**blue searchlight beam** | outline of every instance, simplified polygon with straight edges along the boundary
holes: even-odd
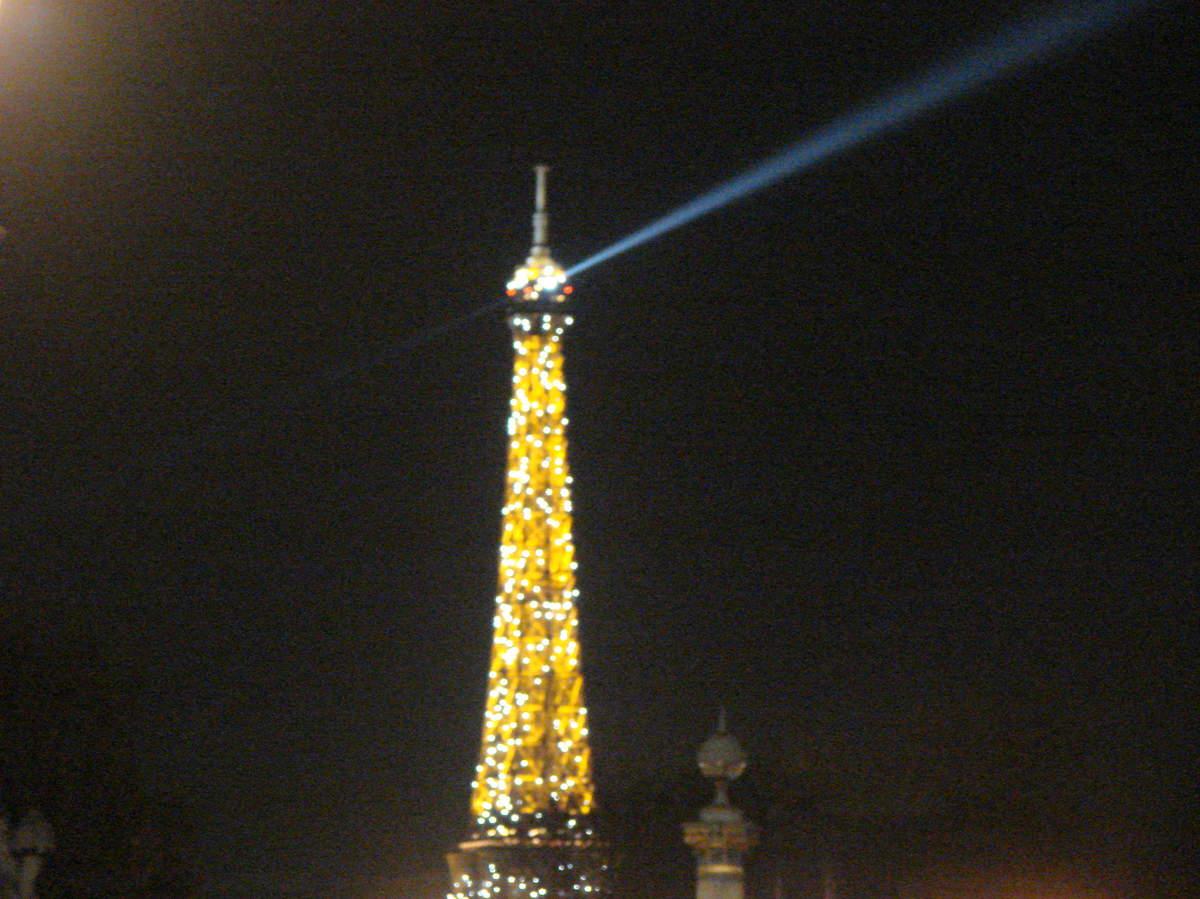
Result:
[[[1074,3],[1010,25],[983,45],[958,54],[866,105],[837,119],[772,156],[569,268],[570,277],[667,233],[705,215],[751,195],[883,133],[899,127],[941,105],[964,96],[1013,71],[1036,62],[1110,28],[1153,4],[1154,0],[1104,0],[1088,3]]]

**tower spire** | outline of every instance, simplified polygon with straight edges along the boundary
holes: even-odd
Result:
[[[551,257],[548,241],[549,219],[547,208],[547,177],[550,167],[540,163],[534,167],[535,177],[534,212],[532,218],[532,243],[530,253],[525,263],[517,269],[507,286],[507,295],[517,301],[512,306],[512,310],[558,312],[566,311],[556,305],[563,302],[573,289],[567,283],[567,274]]]
[[[548,234],[547,191],[547,178],[550,166],[543,164],[539,164],[534,167],[535,177],[535,209],[532,220],[532,238],[531,257],[549,257]]]

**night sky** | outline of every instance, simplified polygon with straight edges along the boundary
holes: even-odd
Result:
[[[587,4],[213,3],[4,0],[0,16],[0,432],[0,581],[7,618],[51,648],[85,639],[130,688],[130,722],[146,782],[189,803],[213,896],[434,897],[445,852],[463,834],[482,711],[499,531],[511,347],[498,312],[410,341],[495,299],[528,249],[533,163],[551,163],[551,246],[567,266],[1032,7],[1021,3]],[[601,803],[654,776],[685,778],[722,701],[757,770],[816,784],[840,815],[895,821],[976,795],[1015,797],[1051,828],[1105,832],[1121,865],[1162,867],[1196,803],[1198,513],[1194,453],[1198,421],[1196,10],[1166,3],[1099,39],[580,276],[567,358],[584,660]]]

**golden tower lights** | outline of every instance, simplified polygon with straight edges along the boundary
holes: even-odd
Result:
[[[493,636],[480,754],[472,789],[473,834],[448,856],[454,885],[449,899],[603,896],[604,852],[592,829],[593,785],[579,646],[570,478],[568,467],[562,341],[571,320],[567,274],[551,257],[547,243],[546,166],[537,166],[531,254],[508,284],[508,321],[513,337],[514,362],[508,431],[507,470]]]

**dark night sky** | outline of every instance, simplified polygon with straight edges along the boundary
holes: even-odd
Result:
[[[388,348],[492,300],[527,249],[532,163],[551,162],[552,243],[561,262],[576,261],[925,65],[996,30],[1021,4],[919,2],[728,6],[649,4],[154,3],[5,0],[0,19],[0,337],[0,565],[6,604],[50,640],[84,630],[137,686],[134,722],[147,779],[192,801],[221,895],[369,896],[372,882],[411,896],[464,826],[482,704],[499,524],[510,349],[500,318],[482,318],[401,354]],[[1197,235],[1195,10],[1178,3],[746,202],[585,273],[568,359],[585,661],[601,799],[656,771],[683,772],[721,700],[758,765],[827,782],[844,809],[887,817],[947,801],[967,782],[1002,793],[1030,786],[1056,820],[1119,820],[1133,832],[1162,836],[1195,798],[1196,624]],[[994,756],[997,733],[1045,748],[1015,774]]]

